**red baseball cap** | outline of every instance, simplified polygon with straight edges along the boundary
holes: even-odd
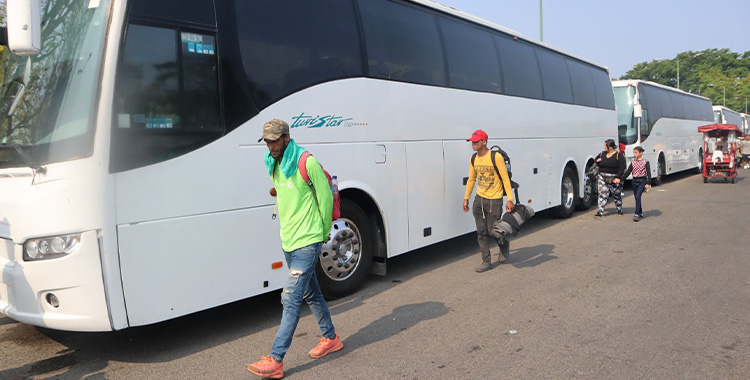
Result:
[[[473,132],[472,136],[468,139],[465,141],[477,142],[481,140],[488,140],[488,136],[487,133],[480,129]]]

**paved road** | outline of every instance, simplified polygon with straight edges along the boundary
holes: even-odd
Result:
[[[479,275],[472,270],[480,262],[474,235],[469,235],[389,260],[387,277],[372,277],[366,287],[354,295],[330,303],[334,321],[345,343],[345,350],[316,361],[305,355],[317,342],[320,333],[310,313],[306,310],[284,364],[288,379],[453,379],[457,378],[532,379],[750,379],[750,173],[742,170],[737,184],[717,183],[703,184],[700,175],[676,175],[644,196],[646,219],[634,224],[629,216],[616,216],[610,202],[607,216],[597,222],[593,209],[562,222],[539,214],[513,243],[509,262]],[[243,365],[268,352],[282,314],[277,292],[160,324],[111,333],[66,333],[30,327],[0,316],[0,379],[54,378],[71,379],[251,379]],[[633,212],[634,202],[629,192],[624,202],[626,214]]]

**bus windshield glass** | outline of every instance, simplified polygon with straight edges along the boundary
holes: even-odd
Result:
[[[109,0],[76,1],[72,0],[42,0],[42,51],[34,56],[16,56],[3,46],[0,57],[0,168],[27,166],[28,162],[21,150],[41,165],[86,157],[92,155],[97,84],[102,54]]]
[[[618,129],[619,141],[627,145],[635,143],[638,137],[637,128],[634,116],[635,92],[635,87],[631,86],[627,86],[623,87],[615,87],[614,91],[618,121]]]

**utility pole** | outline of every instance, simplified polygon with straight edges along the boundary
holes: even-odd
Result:
[[[540,23],[540,41],[544,42],[543,41],[543,15],[542,6],[543,0],[541,0],[539,1]]]

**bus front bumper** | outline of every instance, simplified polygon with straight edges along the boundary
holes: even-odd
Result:
[[[17,244],[10,240],[0,238],[0,266],[2,270],[0,278],[0,313],[20,322],[53,329],[76,331],[112,331],[104,291],[103,279],[99,253],[99,239],[95,231],[81,233],[80,249],[66,256],[54,259],[35,261],[23,261],[23,241]]]

